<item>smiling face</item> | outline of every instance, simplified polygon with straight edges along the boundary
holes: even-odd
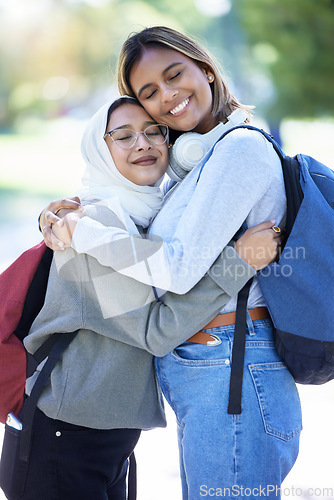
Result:
[[[159,123],[164,123],[173,129],[181,131],[193,131],[205,134],[218,124],[219,120],[212,113],[212,94],[210,86],[214,77],[212,72],[204,66],[202,67],[197,64],[190,58],[175,50],[153,47],[144,49],[141,57],[133,66],[130,72],[130,82],[133,92],[149,114]]]
[[[105,139],[107,145],[117,169],[122,175],[135,184],[143,186],[148,185],[153,185],[165,174],[168,163],[168,149],[166,143],[159,145],[151,144],[147,139],[144,134],[139,134],[136,142],[132,148],[128,149],[123,149],[107,135]],[[148,127],[156,123],[152,118],[142,107],[135,104],[126,103],[115,109],[111,114],[106,130],[108,132],[117,129],[131,129],[136,132],[142,132]]]

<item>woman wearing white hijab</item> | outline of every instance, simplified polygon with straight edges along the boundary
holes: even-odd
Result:
[[[107,204],[110,198],[118,198],[124,210],[132,217],[136,224],[146,228],[161,208],[163,196],[159,186],[166,170],[168,160],[167,155],[168,127],[164,125],[157,127],[155,123],[139,105],[136,100],[130,97],[121,97],[112,103],[108,103],[99,110],[91,120],[83,136],[81,151],[86,164],[86,169],[82,181],[83,187],[78,193],[83,202],[95,200],[105,200]],[[113,141],[109,134],[105,135],[106,130],[105,117],[112,119],[113,111],[120,107],[124,115],[123,101],[127,106],[131,120],[131,112],[135,109],[139,119],[145,120],[146,128],[151,122],[152,132],[148,131],[151,137],[156,130],[160,130],[157,144],[148,143],[148,147],[152,150],[155,145],[162,151],[158,168],[155,163],[152,167],[162,173],[159,178],[154,182],[154,186],[136,184],[123,175],[116,166],[112,154],[116,155],[125,150],[119,148],[119,144],[124,141],[124,137],[118,140],[118,144]],[[143,153],[144,148],[139,146],[140,152],[134,152],[134,159]],[[134,146],[138,147],[138,138]],[[125,151],[132,151],[132,147]],[[154,177],[158,176],[155,171]],[[134,163],[132,169],[136,168]],[[134,104],[138,108],[133,108]]]
[[[215,266],[187,295],[182,296],[166,293],[161,302],[156,302],[151,287],[124,276],[101,264],[94,258],[70,248],[54,253],[44,305],[32,326],[24,345],[31,354],[54,332],[80,331],[52,372],[49,385],[45,387],[39,400],[34,422],[28,472],[23,500],[72,500],[76,498],[83,500],[125,500],[127,459],[136,445],[141,430],[166,426],[160,390],[156,382],[152,354],[164,355],[206,325],[231,298],[224,290],[232,294],[244,285],[239,272],[244,271],[244,283],[256,272],[229,247],[217,260]],[[90,122],[84,136],[82,149],[87,165],[80,194],[85,204],[84,213],[68,215],[65,227],[70,233],[81,216],[107,226],[112,225],[127,230],[139,240],[141,227],[146,227],[160,207],[162,199],[159,183],[167,165],[166,130],[164,126],[158,127],[135,100],[123,98],[102,107]],[[133,260],[134,240],[131,236],[112,245],[101,248],[100,252],[119,251],[119,266],[129,266]],[[38,372],[27,381],[26,392],[29,396]],[[235,272],[224,275],[226,261]],[[137,342],[126,335],[134,331],[138,332]],[[130,172],[131,181],[119,171]],[[138,256],[145,266],[145,256]],[[128,340],[137,346],[127,345]]]

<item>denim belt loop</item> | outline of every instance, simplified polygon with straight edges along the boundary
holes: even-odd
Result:
[[[249,310],[247,310],[247,321],[248,333],[250,336],[254,336],[256,334],[253,322],[250,316]]]

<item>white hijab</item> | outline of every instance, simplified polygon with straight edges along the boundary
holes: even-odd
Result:
[[[161,207],[163,195],[159,185],[162,179],[157,182],[155,186],[141,186],[134,183],[129,180],[120,173],[116,167],[106,143],[103,137],[106,130],[108,111],[113,101],[110,101],[99,109],[89,122],[87,127],[84,133],[81,145],[81,151],[86,164],[85,172],[81,180],[83,187],[79,189],[78,194],[82,201],[92,202],[101,201],[112,209],[115,205],[115,198],[117,198],[122,208],[129,214],[136,224],[147,227],[153,217],[157,214]]]

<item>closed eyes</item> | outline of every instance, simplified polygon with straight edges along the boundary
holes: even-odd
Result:
[[[181,75],[182,71],[179,71],[174,75],[167,79],[167,82],[169,82],[176,79]],[[145,97],[144,96],[144,100],[150,99],[156,93],[157,89],[154,89],[150,94]]]
[[[177,77],[181,75],[181,71],[175,74],[175,75],[168,79],[170,80],[168,81],[176,79]]]

